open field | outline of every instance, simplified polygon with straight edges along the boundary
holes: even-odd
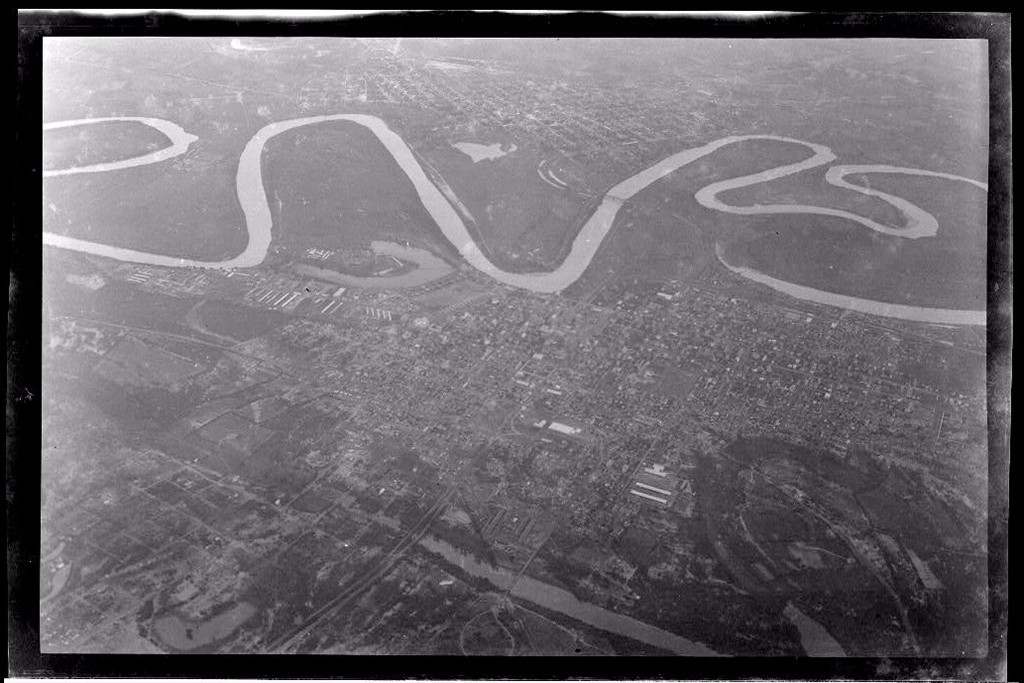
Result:
[[[613,278],[638,277],[645,280],[679,279],[684,281],[697,275],[714,260],[714,241],[720,238],[723,218],[732,219],[737,217],[704,208],[694,198],[696,191],[713,182],[745,175],[781,165],[798,162],[808,156],[806,148],[763,140],[745,140],[722,148],[679,169],[642,190],[623,206],[616,217],[613,227],[582,278],[569,291],[584,292]],[[665,155],[693,144],[692,140],[680,140],[678,145],[666,148]],[[560,257],[564,257],[572,240],[568,240]]]
[[[372,132],[352,122],[336,121],[303,128],[281,134],[268,143],[264,155],[264,179],[275,225],[275,245],[298,251],[313,247],[326,249],[369,247],[372,241],[397,240],[431,245],[448,253],[451,249],[424,208],[411,182]]]
[[[149,251],[167,255],[208,260],[231,257],[242,251],[247,241],[244,217],[237,203],[235,178],[239,154],[253,131],[206,120],[182,126],[200,138],[184,156],[158,163],[123,170],[43,179],[43,227],[46,231],[116,246]],[[242,115],[240,104],[220,107],[219,116],[230,116],[232,107],[240,108],[234,116]]]
[[[939,179],[880,173],[849,176],[848,181],[893,194],[923,208],[939,221],[937,236],[911,240],[875,233],[849,221],[825,216],[786,215],[751,217],[724,216],[719,220],[736,226],[736,237],[723,239],[727,262],[750,267],[775,277],[802,285],[886,302],[944,308],[980,309],[985,307],[987,243],[987,193],[967,183]],[[726,194],[727,201],[738,204],[800,202],[846,209],[897,227],[902,224],[902,215],[888,204],[828,185],[811,173],[804,174]]]
[[[553,269],[560,261],[559,256],[572,240],[575,232],[593,209],[589,195],[581,194],[582,186],[577,180],[562,190],[546,182],[538,175],[538,167],[547,160],[548,165],[560,156],[556,153],[548,155],[521,147],[500,158],[475,162],[464,153],[456,149],[445,139],[422,151],[426,163],[442,177],[464,208],[463,219],[489,259],[502,269],[517,272]],[[561,170],[567,181],[574,177]]]
[[[192,336],[184,320],[188,311],[195,302],[145,291],[122,282],[110,281],[97,292],[92,292],[69,283],[65,278],[66,272],[61,259],[51,260],[45,258],[43,289],[45,306],[49,316],[79,316],[118,325],[141,327],[179,335]]]
[[[294,65],[311,51],[308,45],[293,44],[270,53],[247,53],[229,48],[229,39],[201,38],[162,42],[127,38],[115,41],[52,40],[44,60],[44,119],[48,122],[106,116],[150,116],[170,120],[199,138],[186,156],[164,163],[118,171],[44,180],[43,228],[47,231],[111,245],[201,260],[217,260],[237,255],[246,245],[246,229],[236,196],[235,177],[240,151],[258,128],[271,121],[298,116],[304,111],[295,95]],[[355,45],[326,41],[318,47],[319,60],[309,77],[320,79],[335,60],[350,61],[359,53]],[[423,116],[407,108],[375,107],[394,125],[415,125]],[[47,132],[56,141],[89,129],[88,135],[99,138],[109,132],[104,124]],[[130,141],[137,126],[145,136],[158,133],[139,124],[118,123],[115,133]],[[366,104],[335,102],[324,107],[354,112],[365,111]],[[268,74],[276,74],[273,85],[266,86]],[[84,46],[89,56],[78,57]]]
[[[240,342],[263,335],[286,321],[288,317],[279,311],[261,308],[246,307],[226,301],[213,299],[204,301],[198,309],[198,314],[204,328],[215,334],[223,335]]]
[[[983,248],[961,249],[962,240],[942,236],[916,240],[880,235],[840,219],[821,216],[771,216],[745,222],[757,237],[725,244],[725,260],[733,265],[743,265],[789,282],[863,298],[899,304],[961,309],[984,309],[986,292],[986,256]]]
[[[57,129],[44,132],[43,153],[43,169],[48,170],[90,165],[125,159],[154,151],[168,145],[170,141],[161,132],[140,122],[103,122],[94,124]]]

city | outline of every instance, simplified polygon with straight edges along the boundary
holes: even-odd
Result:
[[[969,44],[933,60],[924,40],[875,46],[753,44],[643,47],[641,62],[681,48],[693,61],[632,82],[600,59],[601,41],[538,67],[511,46],[409,39],[207,39],[152,44],[69,38],[46,55],[53,83],[67,86],[43,101],[47,121],[103,120],[92,137],[53,129],[43,167],[71,173],[44,180],[42,528],[40,554],[40,643],[49,652],[587,655],[985,657],[988,646],[988,411],[985,325],[929,323],[821,304],[763,286],[727,264],[721,255],[802,286],[899,306],[977,312],[985,303],[985,168],[980,109],[957,90],[957,75],[978,65]],[[740,139],[719,151],[684,154],[733,133],[820,140],[855,163],[895,165],[861,174],[854,193],[827,188],[799,166],[807,156],[784,139]],[[107,171],[147,147],[146,121],[115,120],[129,115],[177,122],[192,138],[174,159]],[[717,210],[694,196],[713,181],[764,176],[782,167],[801,181],[762,179],[755,199],[729,197]],[[614,206],[579,271],[556,289],[516,285],[573,268],[606,207]],[[937,237],[898,235],[911,201],[939,222]],[[674,153],[683,161],[621,199],[611,191]],[[260,237],[252,195],[266,215],[267,247],[254,265],[233,265]],[[755,252],[774,233],[805,251],[775,260]],[[245,155],[256,138],[257,196],[242,186]],[[897,122],[858,102],[877,94],[906,117]],[[269,125],[301,118],[274,138],[258,138]],[[813,237],[793,237],[801,219],[817,221]],[[873,233],[871,220],[895,225],[896,236]],[[834,239],[852,254],[845,261],[823,244]],[[845,113],[848,125],[839,136],[827,120]]]

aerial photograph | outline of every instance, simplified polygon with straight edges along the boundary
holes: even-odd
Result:
[[[899,38],[428,38],[205,35],[201,37],[45,37],[42,50],[42,364],[38,638],[42,653],[679,656],[690,657],[987,657],[989,650],[989,418],[987,378],[990,66],[986,40]]]

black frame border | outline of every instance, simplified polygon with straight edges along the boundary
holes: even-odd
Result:
[[[485,11],[380,12],[329,18],[241,18],[229,15],[190,18],[180,14],[96,15],[68,12],[18,12],[14,85],[16,120],[11,236],[8,249],[10,274],[7,351],[7,402],[8,674],[23,677],[132,677],[492,679],[794,679],[937,679],[1014,680],[1008,661],[1008,604],[1010,403],[1012,354],[1012,229],[1011,18],[1009,13],[838,12],[747,15],[620,14],[587,12],[525,14]],[[990,85],[989,244],[988,319],[990,651],[985,659],[851,658],[840,659],[766,658],[681,659],[677,658],[459,658],[408,656],[363,658],[292,655],[40,655],[38,632],[39,447],[41,346],[35,341],[42,328],[41,307],[40,167],[43,37],[58,36],[237,36],[606,37],[826,38],[975,38],[988,40]]]

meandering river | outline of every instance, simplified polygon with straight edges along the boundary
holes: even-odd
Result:
[[[193,142],[198,141],[198,137],[188,133],[178,125],[163,119],[147,117],[106,117],[63,121],[44,124],[43,131],[108,122],[138,122],[153,128],[164,134],[172,144],[168,146],[147,154],[116,161],[54,170],[42,170],[43,178],[78,174],[104,172],[146,165],[170,159],[185,153]]]
[[[580,278],[608,234],[622,205],[654,182],[724,146],[748,140],[772,140],[805,146],[813,152],[807,159],[736,178],[715,182],[696,190],[695,199],[709,209],[742,215],[783,214],[818,214],[848,219],[879,233],[910,239],[934,236],[939,228],[935,217],[903,198],[846,181],[848,174],[899,173],[966,182],[987,190],[987,184],[959,176],[918,169],[878,165],[838,165],[828,168],[825,178],[830,184],[886,201],[904,216],[905,225],[893,227],[844,210],[796,204],[733,206],[718,199],[721,193],[803,172],[835,161],[836,155],[824,145],[773,135],[730,136],[671,155],[612,187],[576,236],[566,260],[551,272],[512,273],[496,267],[479,249],[458,212],[430,180],[403,139],[376,116],[339,114],[299,118],[269,124],[258,130],[241,152],[235,186],[250,238],[244,251],[234,258],[221,261],[199,261],[106,245],[47,232],[42,233],[44,244],[86,252],[125,261],[172,267],[241,268],[258,266],[266,257],[272,238],[272,220],[263,182],[261,160],[264,147],[271,138],[294,128],[332,121],[350,121],[371,130],[410,180],[421,202],[443,233],[471,266],[504,284],[541,293],[560,292]],[[784,282],[751,269],[727,265],[734,273],[799,298],[878,315],[943,324],[985,325],[985,312],[896,305],[849,297]],[[162,131],[173,141],[171,146],[153,153],[121,161],[45,172],[43,177],[118,170],[166,160],[183,153],[196,138],[169,121],[138,117],[112,117],[100,119],[85,119],[47,124],[46,129],[110,121],[139,121]]]
[[[421,539],[420,545],[471,575],[485,579],[501,590],[521,599],[571,617],[602,630],[621,635],[679,654],[689,656],[722,656],[717,652],[703,644],[686,638],[630,617],[580,600],[567,590],[545,583],[527,575],[518,576],[510,571],[491,566],[441,540],[428,535]]]
[[[986,322],[986,310],[969,310],[930,308],[895,304],[834,293],[797,284],[772,277],[753,269],[728,263],[724,258],[723,251],[720,245],[716,245],[716,255],[720,263],[729,270],[743,277],[798,299],[841,308],[867,314],[933,324],[985,326]]]

